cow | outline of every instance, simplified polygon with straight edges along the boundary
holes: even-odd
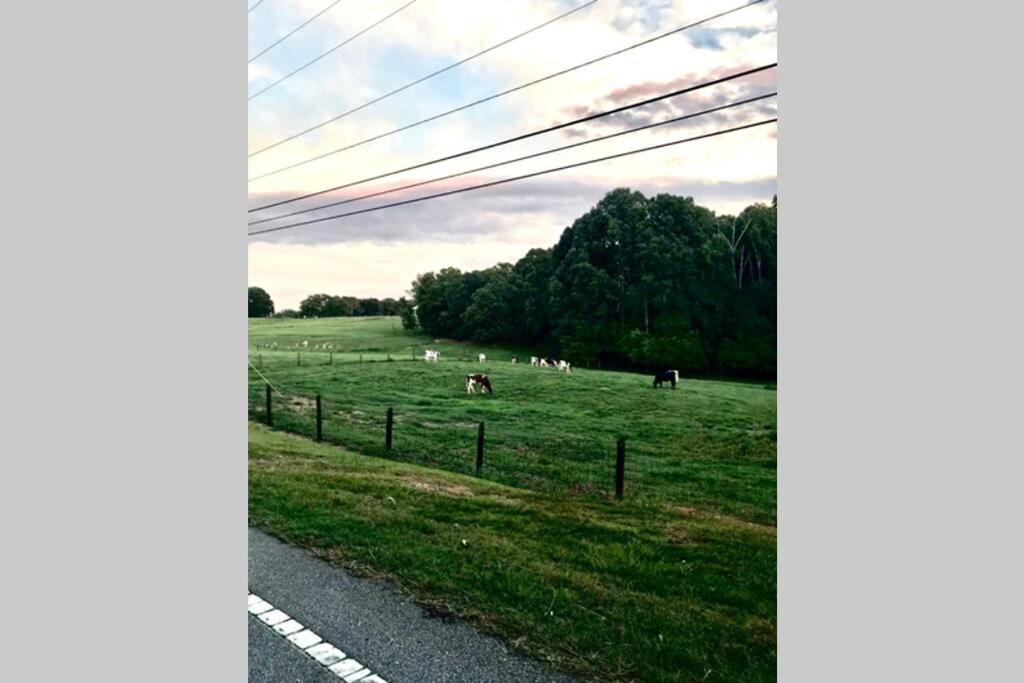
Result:
[[[558,369],[560,372],[564,372],[571,375],[571,364],[563,360],[558,360]]]
[[[475,387],[478,385],[482,387],[482,391],[493,394],[493,389],[487,375],[476,373],[466,374],[466,383],[467,393],[475,393]]]
[[[424,355],[424,360],[428,362],[437,362],[440,355],[438,351],[430,350],[425,350]]]
[[[679,381],[679,374],[677,370],[665,370],[654,374],[653,388],[658,388],[665,382],[670,382],[672,389],[675,389],[677,384]]]
[[[539,366],[541,360],[537,357],[531,356],[531,366]]]
[[[308,349],[309,344],[308,340],[302,342],[302,346],[304,349]]]
[[[555,359],[551,358],[542,358],[540,362],[542,367],[557,367],[557,363]]]
[[[517,356],[513,355],[511,361],[512,364],[517,364],[518,360],[517,361]]]
[[[478,358],[480,363],[482,363],[486,362],[486,355],[482,353],[478,355]]]

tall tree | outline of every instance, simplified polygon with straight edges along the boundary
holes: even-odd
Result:
[[[248,289],[248,318],[261,318],[268,317],[274,314],[274,304],[269,294],[263,288],[250,286]]]

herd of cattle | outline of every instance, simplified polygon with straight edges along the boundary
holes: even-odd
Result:
[[[474,393],[478,385],[484,392],[493,393],[493,387],[487,375],[479,373],[471,373],[466,375],[466,385],[467,393]],[[572,371],[571,364],[564,360],[558,360],[551,358],[534,357],[531,359],[531,366],[553,368],[569,375]],[[664,370],[654,374],[653,387],[658,388],[668,382],[674,390],[679,380],[679,374],[677,370]],[[438,362],[440,357],[440,351],[425,349],[423,359],[427,362]],[[310,348],[308,341],[304,341],[300,343],[291,344],[291,348],[299,348],[306,350]],[[326,350],[332,350],[334,346],[330,343],[324,343],[320,345],[313,345],[314,350],[320,348]],[[479,363],[487,363],[486,354],[481,353],[477,355]],[[278,343],[274,342],[265,347],[269,349],[276,349]],[[511,364],[518,364],[518,358],[513,354]]]
[[[476,387],[480,387],[482,392],[494,393],[493,387],[487,375],[480,373],[471,373],[466,375],[465,382],[467,393],[476,393]],[[531,357],[531,366],[556,368],[559,372],[572,373],[571,364],[564,360],[556,360],[552,358]],[[677,370],[663,370],[654,375],[653,388],[659,388],[665,383],[669,383],[674,390],[679,380],[679,374]],[[424,361],[429,362],[438,362],[440,358],[440,351],[428,349],[424,351]],[[487,359],[485,354],[481,353],[477,355],[479,363],[486,363]],[[512,364],[518,364],[518,357],[513,355],[511,360]]]

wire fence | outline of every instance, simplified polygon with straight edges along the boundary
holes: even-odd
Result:
[[[615,462],[621,445],[612,437],[600,454],[585,447],[577,437],[568,434],[559,436],[524,429],[523,420],[538,419],[534,416],[496,416],[474,409],[459,415],[448,409],[434,409],[429,400],[402,406],[303,392],[268,379],[259,369],[258,360],[251,360],[248,393],[248,412],[250,419],[280,430],[339,446],[359,453],[464,474],[474,474],[490,480],[530,490],[569,492],[575,495],[622,496],[623,469]],[[310,352],[291,362],[321,366],[330,362],[322,358],[309,358]],[[264,362],[264,368],[288,364],[283,357]],[[334,360],[335,365],[358,364],[359,360]],[[364,359],[363,363],[388,363],[387,359]],[[411,362],[412,358],[391,359],[390,363]]]

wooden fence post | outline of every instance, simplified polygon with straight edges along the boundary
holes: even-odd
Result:
[[[301,353],[299,352],[297,352],[297,366],[301,366]]]
[[[392,449],[393,427],[393,408],[388,407],[386,418],[386,430],[385,441],[386,449],[390,450]]]
[[[485,430],[484,422],[482,420],[478,426],[476,464],[476,473],[478,476],[481,474],[483,463],[484,450]]]
[[[268,427],[273,425],[272,416],[272,401],[271,388],[269,384],[266,387],[266,419]]]
[[[330,351],[329,354],[329,365],[333,365],[333,351]]]
[[[361,364],[363,362],[363,358],[362,354],[359,354],[359,363]]]
[[[259,368],[262,369],[263,369],[262,359],[262,355],[260,354],[258,354],[258,360]]]
[[[318,392],[316,396],[316,441],[322,441],[322,413],[321,396]]]
[[[623,500],[624,476],[625,450],[625,437],[619,437],[617,444],[617,450],[615,476],[615,498],[619,500]]]

